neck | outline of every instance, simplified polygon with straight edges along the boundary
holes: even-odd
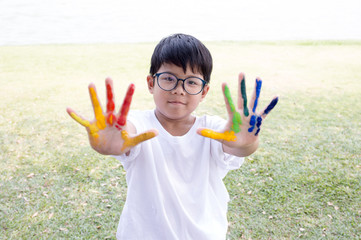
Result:
[[[190,115],[184,118],[180,119],[173,119],[167,118],[167,117],[156,110],[155,109],[155,114],[158,120],[164,129],[173,136],[182,136],[186,134],[192,127],[195,121],[195,116]]]

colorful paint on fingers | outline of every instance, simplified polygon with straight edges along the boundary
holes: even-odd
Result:
[[[226,131],[222,133],[213,131],[214,130],[206,129],[202,129],[200,133],[202,136],[217,140],[234,141],[236,141],[237,138],[234,131]]]
[[[241,117],[240,113],[236,111],[233,101],[231,96],[230,91],[227,85],[225,85],[224,89],[224,93],[226,97],[230,108],[233,115],[232,119],[232,123],[231,130],[235,132],[236,133],[240,132],[240,126],[242,123]]]

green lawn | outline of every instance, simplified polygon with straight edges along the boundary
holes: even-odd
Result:
[[[260,147],[256,153],[249,157],[240,169],[229,173],[224,180],[232,198],[229,207],[229,239],[361,239],[361,42],[210,42],[206,44],[213,54],[214,64],[210,93],[197,110],[197,114],[214,114],[226,117],[226,112],[221,91],[221,82],[228,81],[233,97],[236,96],[237,74],[241,71],[246,73],[249,96],[253,87],[255,77],[260,76],[264,81],[260,108],[265,107],[274,95],[279,95],[281,100],[262,126]],[[84,116],[93,117],[87,86],[91,81],[96,84],[101,100],[105,100],[104,79],[108,76],[113,77],[118,108],[130,82],[135,82],[136,90],[132,104],[132,109],[148,109],[154,107],[152,96],[147,92],[146,81],[150,59],[155,43],[138,44],[13,46],[0,48],[0,239],[114,239],[118,221],[126,195],[125,172],[117,160],[97,154],[89,146],[84,129],[68,116],[65,110],[69,105]]]

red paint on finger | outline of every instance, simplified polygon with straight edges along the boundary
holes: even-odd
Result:
[[[113,113],[115,108],[114,97],[112,87],[107,81],[106,83],[107,101],[107,116],[108,114],[107,121],[109,125],[110,123],[111,127],[116,120],[116,118]]]
[[[120,126],[124,126],[126,123],[127,115],[129,111],[131,102],[132,101],[132,97],[134,93],[135,87],[135,85],[133,84],[131,84],[128,89],[127,93],[124,99],[120,112],[120,116],[117,122]]]
[[[112,86],[108,83],[106,83],[107,99],[108,100],[107,107],[107,112],[113,112],[115,108],[115,104],[113,98],[113,93]]]

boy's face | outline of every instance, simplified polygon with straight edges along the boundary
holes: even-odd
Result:
[[[203,99],[206,95],[209,89],[209,85],[206,85],[203,90],[203,91],[196,95],[191,95],[186,92],[183,87],[183,82],[179,80],[177,87],[170,91],[166,91],[162,89],[158,86],[156,77],[148,76],[147,79],[148,87],[151,94],[152,92],[156,107],[156,112],[157,116],[161,116],[166,118],[170,120],[186,120],[190,117],[192,112],[196,109],[198,105]],[[193,72],[188,65],[186,72],[182,71],[184,69],[173,64],[164,63],[156,73],[168,72],[173,74],[177,77],[181,79],[185,79],[189,77],[197,77],[203,79],[203,75],[198,72]]]

